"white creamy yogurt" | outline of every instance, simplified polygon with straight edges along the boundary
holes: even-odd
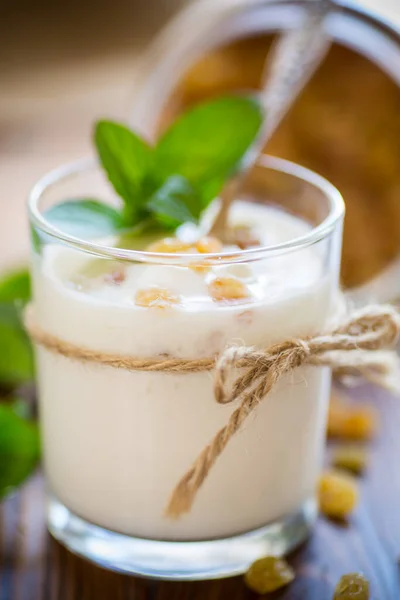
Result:
[[[322,454],[331,373],[326,369],[302,368],[285,378],[250,417],[241,431],[233,438],[204,483],[189,514],[174,522],[166,518],[163,513],[173,488],[214,434],[226,423],[235,405],[218,405],[213,398],[212,373],[185,374],[129,372],[93,364],[81,364],[39,348],[37,353],[46,473],[52,493],[78,516],[111,530],[146,538],[189,540],[228,536],[260,527],[295,511],[313,495]],[[67,341],[97,350],[150,358],[162,354],[183,358],[210,357],[234,343],[265,347],[288,338],[312,334],[322,329],[330,316],[337,289],[336,275],[326,275],[321,248],[316,246],[251,263],[219,266],[200,274],[186,267],[144,264],[125,264],[125,280],[117,285],[105,280],[101,271],[116,268],[105,260],[98,269],[98,259],[66,247],[51,245],[45,248],[41,263],[34,266],[34,315],[43,329]],[[308,224],[275,209],[241,202],[234,207],[232,221],[253,224],[260,239],[272,245],[303,236],[310,230]],[[217,303],[208,294],[208,284],[216,277],[235,276],[247,286],[251,297],[240,303]],[[153,286],[165,288],[179,296],[180,304],[163,310],[136,306],[135,293]],[[96,277],[84,277],[97,271]]]

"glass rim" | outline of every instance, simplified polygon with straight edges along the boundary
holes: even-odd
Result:
[[[88,157],[64,164],[44,175],[33,187],[28,196],[28,212],[31,225],[37,228],[43,233],[68,246],[86,253],[108,259],[136,262],[145,262],[174,265],[178,263],[199,264],[199,254],[181,253],[163,253],[140,250],[122,249],[83,239],[67,234],[53,225],[40,211],[39,204],[44,193],[62,180],[100,166],[97,160],[93,157]],[[263,168],[291,175],[308,183],[321,191],[329,201],[329,212],[323,221],[316,226],[311,228],[306,234],[278,244],[221,253],[207,253],[201,254],[201,264],[225,264],[235,262],[248,262],[305,248],[320,241],[329,235],[344,216],[345,207],[342,195],[336,187],[323,177],[305,167],[284,159],[268,155],[262,155],[256,164]]]

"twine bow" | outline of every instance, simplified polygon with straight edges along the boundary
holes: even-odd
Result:
[[[400,316],[392,306],[369,306],[353,313],[348,320],[330,334],[304,339],[294,339],[273,346],[265,350],[245,347],[229,347],[217,361],[215,374],[214,389],[215,398],[218,403],[226,404],[240,399],[240,405],[231,415],[228,422],[202,451],[175,488],[166,510],[167,517],[177,518],[190,511],[198,491],[204,482],[213,466],[233,436],[241,427],[246,418],[268,395],[276,383],[286,374],[303,365],[326,366],[333,368],[341,375],[360,376],[370,381],[392,389],[398,386],[398,364],[394,353],[382,351],[396,344],[400,330]],[[243,370],[230,388],[228,383],[238,368]]]

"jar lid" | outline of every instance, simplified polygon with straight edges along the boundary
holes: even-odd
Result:
[[[307,166],[329,179],[343,194],[347,209],[345,225],[342,267],[342,282],[356,300],[391,300],[400,295],[400,91],[400,31],[379,17],[349,2],[334,0],[325,25],[334,42],[329,54],[267,146],[268,152]],[[150,47],[141,64],[139,91],[136,96],[132,116],[133,126],[152,138],[173,118],[187,107],[208,97],[229,91],[258,88],[265,59],[275,33],[298,26],[304,17],[308,0],[199,0],[188,6],[177,15]]]

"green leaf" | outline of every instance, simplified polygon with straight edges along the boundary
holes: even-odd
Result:
[[[33,470],[38,462],[40,451],[39,435],[37,426],[34,423],[27,421],[19,416],[12,406],[0,404],[0,499],[8,493],[14,488],[23,482],[26,478]]]
[[[215,176],[208,179],[204,179],[196,185],[201,205],[203,211],[207,207],[212,200],[218,196],[223,188],[225,183],[228,178],[227,174],[220,174]]]
[[[7,386],[19,384],[32,380],[34,371],[31,344],[24,330],[21,320],[21,307],[29,301],[31,294],[31,287],[30,276],[27,270],[21,270],[7,274],[4,279],[0,281],[0,383]]]
[[[43,244],[42,236],[36,228],[32,225],[30,227],[30,234],[32,249],[36,254],[40,255],[41,253],[42,248]]]
[[[107,174],[110,182],[119,196],[123,199],[125,206],[124,213],[127,220],[131,226],[141,219],[142,209],[151,190],[153,167],[153,152],[149,145],[137,135],[122,124],[110,121],[99,121],[96,125],[94,135],[95,143],[101,163]]]
[[[21,323],[19,311],[17,307],[10,303],[0,303],[0,382],[7,385],[16,385],[33,379],[34,373],[33,357],[31,345]]]
[[[166,131],[159,141],[155,151],[156,169],[165,178],[174,174],[179,174],[187,178],[201,196],[204,208],[221,188],[225,179],[234,173],[257,134],[263,121],[263,110],[255,99],[243,96],[230,96],[216,99],[198,106],[184,114]]]
[[[46,213],[46,217],[52,224],[65,233],[84,239],[97,238],[113,234],[124,228],[124,222],[121,214],[116,210],[110,206],[94,199],[77,199],[63,202],[52,207]]]
[[[31,284],[30,275],[27,269],[22,269],[13,272],[7,273],[1,281],[0,279],[0,303],[8,303],[19,302],[26,304],[29,300],[31,296]]]
[[[166,227],[175,228],[181,224],[188,221],[196,223],[199,218],[201,210],[199,199],[190,183],[183,177],[176,175],[168,178],[165,182],[153,195],[150,199],[147,205],[149,209],[155,216],[157,221]]]

